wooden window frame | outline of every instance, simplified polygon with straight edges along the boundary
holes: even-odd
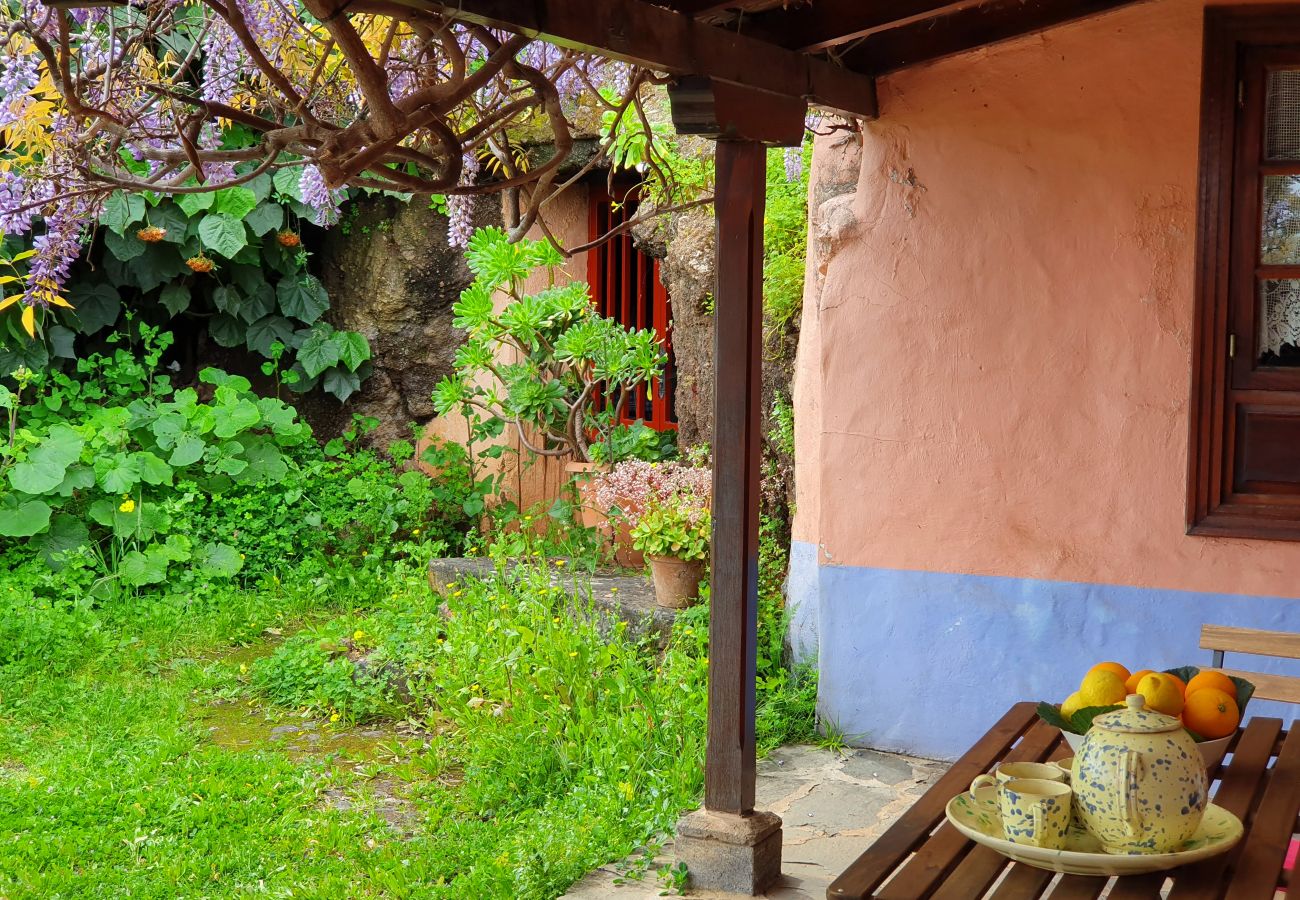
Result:
[[[636,322],[639,327],[651,327],[662,339],[668,360],[664,375],[638,388],[628,401],[638,414],[630,414],[626,406],[618,411],[617,421],[625,426],[640,421],[655,431],[676,431],[678,427],[675,392],[677,382],[675,356],[673,352],[671,301],[661,279],[660,261],[636,249],[630,232],[612,238],[587,253],[588,281],[598,311],[623,323],[639,317],[629,306],[631,294],[636,292],[633,281],[649,280],[651,284],[650,322]],[[634,202],[638,188],[635,183],[620,181],[611,186],[602,181],[588,185],[589,240],[595,241],[615,227],[624,223],[635,210],[631,206],[616,213],[610,212],[610,205]],[[635,259],[634,267],[622,266],[620,283],[614,283],[613,272],[602,264],[602,256],[615,253],[623,260]],[[620,297],[621,308],[615,311],[604,308],[610,296]],[[638,415],[648,403],[650,416]],[[605,400],[597,397],[598,408]]]
[[[1234,492],[1237,418],[1253,404],[1280,403],[1283,385],[1288,393],[1300,390],[1300,370],[1292,377],[1246,370],[1256,343],[1254,312],[1243,312],[1244,301],[1233,302],[1244,281],[1233,277],[1233,260],[1247,249],[1255,266],[1253,240],[1232,222],[1245,220],[1253,207],[1258,220],[1258,160],[1243,165],[1244,153],[1238,154],[1238,115],[1256,117],[1245,93],[1245,78],[1261,60],[1248,55],[1270,48],[1290,54],[1289,64],[1300,64],[1300,8],[1272,6],[1207,7],[1205,17],[1199,171],[1196,283],[1189,437],[1187,520],[1189,534],[1259,539],[1300,540],[1300,494],[1255,494]],[[1237,335],[1236,357],[1231,356],[1230,336]],[[1245,117],[1242,125],[1249,131],[1254,125]],[[1249,190],[1233,189],[1245,183],[1249,175]]]

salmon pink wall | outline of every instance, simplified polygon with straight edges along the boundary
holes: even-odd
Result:
[[[815,547],[818,566],[854,566],[1300,598],[1300,544],[1188,537],[1184,527],[1203,3],[1192,0],[1157,0],[893,76],[881,81],[881,120],[867,126],[860,141],[819,138],[813,182],[814,240],[797,378],[798,541]],[[819,204],[818,184],[843,179],[844,166],[856,167],[856,189]]]

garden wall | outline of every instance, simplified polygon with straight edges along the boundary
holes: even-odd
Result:
[[[1065,698],[1091,663],[1105,658],[1152,668],[1210,661],[1196,639],[1202,622],[1300,630],[1300,544],[1186,536],[1184,520],[1191,344],[1202,2],[1158,0],[882,79],[882,117],[857,137],[819,138],[811,190],[813,227],[796,383],[797,503],[790,588],[795,646],[820,660],[822,714],[863,744],[944,757],[957,755],[1015,700]]]

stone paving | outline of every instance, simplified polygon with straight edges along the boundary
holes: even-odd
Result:
[[[783,819],[783,878],[763,896],[771,900],[822,900],[831,881],[900,815],[947,769],[943,763],[868,750],[830,751],[805,745],[780,748],[758,763],[756,806],[778,813]],[[654,869],[671,867],[674,863],[670,843],[648,872],[638,880],[626,878],[627,866],[616,863],[597,869],[573,887],[562,900],[647,900],[660,897],[667,888]],[[707,900],[721,900],[738,896],[724,893],[688,891],[685,896]]]

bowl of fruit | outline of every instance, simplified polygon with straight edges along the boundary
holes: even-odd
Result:
[[[1128,694],[1142,694],[1147,707],[1179,719],[1196,742],[1208,769],[1221,762],[1238,727],[1255,687],[1244,679],[1215,670],[1187,666],[1163,671],[1143,670],[1131,671],[1116,662],[1102,662],[1092,667],[1081,681],[1079,688],[1060,704],[1039,703],[1038,715],[1050,724],[1058,727],[1073,751],[1077,752],[1095,717],[1122,707]]]

